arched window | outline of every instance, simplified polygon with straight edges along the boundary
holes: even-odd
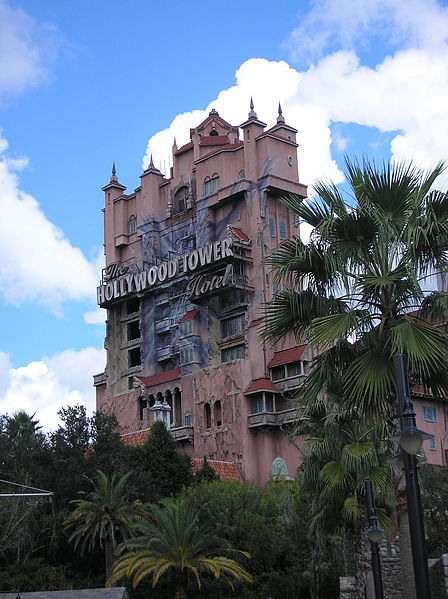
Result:
[[[208,429],[212,428],[211,427],[211,410],[209,402],[204,405],[204,417],[205,427]]]
[[[206,177],[204,180],[204,196],[207,196],[211,194],[211,182],[210,177]]]
[[[215,426],[221,426],[222,424],[222,412],[221,403],[219,400],[214,402],[214,418]]]
[[[212,176],[211,183],[212,181],[212,192],[210,193],[216,193],[220,187],[220,178],[218,174],[216,173],[215,172]]]
[[[128,233],[131,234],[135,233],[137,229],[137,220],[136,216],[132,215],[129,219],[128,224]]]
[[[174,213],[182,212],[186,210],[186,203],[188,192],[188,187],[184,186],[177,190],[174,196]]]

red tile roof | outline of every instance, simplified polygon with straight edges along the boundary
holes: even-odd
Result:
[[[246,395],[257,393],[263,391],[278,393],[280,392],[277,386],[269,379],[264,378],[260,378],[252,381],[244,393]]]
[[[232,233],[243,241],[248,242],[250,241],[250,239],[241,229],[236,227],[233,225],[229,225],[229,228]]]
[[[209,464],[215,471],[221,480],[241,481],[242,479],[240,474],[234,463],[230,461],[212,460],[207,460]],[[195,473],[201,469],[203,464],[203,459],[199,458],[193,458],[192,465],[193,473]]]
[[[306,348],[306,345],[296,346],[296,347],[275,352],[273,357],[269,363],[267,368],[272,368],[281,365],[290,363],[299,360],[302,356]]]
[[[214,135],[212,136],[204,136],[201,138],[200,145],[203,146],[215,146],[229,144],[229,141],[226,135]]]
[[[141,445],[145,442],[149,435],[150,430],[149,428],[143,430],[129,433],[125,433],[120,436],[124,444],[130,446],[136,446]]]
[[[149,377],[139,376],[135,377],[137,378],[148,387],[154,386],[160,384],[174,380],[180,378],[181,373],[180,368],[176,368],[168,371],[158,373]]]
[[[200,311],[199,308],[197,308],[186,312],[179,320],[179,324],[183,323],[184,322],[195,318],[195,317],[199,312]]]

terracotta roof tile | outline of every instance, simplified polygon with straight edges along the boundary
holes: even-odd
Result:
[[[174,369],[158,373],[149,377],[139,376],[135,377],[137,378],[148,387],[150,387],[167,382],[180,378],[181,374],[180,368]]]
[[[187,311],[179,320],[179,324],[195,318],[195,317],[199,312],[200,311],[199,308],[198,308]]]
[[[242,241],[246,242],[250,242],[250,238],[239,228],[234,226],[235,225],[229,225],[229,228],[233,234],[237,237],[239,237]]]
[[[203,146],[218,146],[222,145],[229,144],[229,141],[226,135],[215,135],[211,136],[204,136],[201,138],[200,145]]]
[[[264,378],[260,378],[252,381],[244,393],[246,395],[257,393],[263,391],[278,393],[280,392],[278,387],[269,379]]]
[[[226,480],[241,481],[242,478],[235,464],[231,461],[211,460],[207,459],[208,463],[215,471],[221,480]],[[199,458],[193,458],[192,465],[193,473],[195,473],[201,469],[203,464],[203,459]]]
[[[267,368],[272,368],[281,365],[290,363],[295,361],[300,360],[306,348],[306,345],[302,345],[296,347],[275,352],[273,357],[269,363]]]
[[[121,434],[121,438],[124,444],[130,446],[137,446],[141,445],[145,442],[149,435],[150,428],[142,430],[128,433]]]

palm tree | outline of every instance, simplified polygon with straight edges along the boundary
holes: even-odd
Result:
[[[277,341],[292,331],[298,339],[304,337],[321,352],[303,391],[307,404],[315,400],[327,382],[326,367],[337,361],[341,382],[341,393],[347,405],[367,413],[394,416],[395,388],[392,356],[397,353],[406,353],[413,381],[421,383],[436,394],[448,391],[448,333],[432,323],[440,320],[448,306],[448,293],[432,292],[426,288],[430,276],[448,270],[448,194],[429,190],[445,168],[442,163],[426,174],[410,164],[384,165],[379,169],[365,160],[362,166],[346,158],[346,177],[351,190],[350,201],[345,201],[343,195],[335,185],[319,181],[314,187],[317,197],[308,204],[295,196],[285,197],[284,202],[300,219],[314,227],[309,244],[305,245],[298,237],[286,240],[275,249],[269,259],[277,280],[286,283],[289,288],[275,295],[268,304],[264,337]]]
[[[299,482],[300,487],[312,497],[310,513],[312,518],[309,534],[314,534],[318,529],[333,533],[343,532],[345,569],[347,576],[355,576],[357,569],[357,560],[362,540],[362,532],[366,524],[366,514],[365,481],[368,477],[373,483],[380,522],[384,528],[390,528],[391,520],[389,516],[394,506],[394,487],[391,469],[387,461],[386,447],[382,439],[382,427],[373,419],[361,419],[353,412],[348,412],[327,398],[321,398],[321,418],[303,418],[297,429],[297,434],[306,436],[303,446]]]
[[[126,484],[132,472],[125,473],[116,483],[114,474],[110,480],[103,471],[98,470],[96,481],[90,481],[94,489],[83,498],[71,501],[76,507],[66,520],[66,530],[74,528],[69,538],[69,542],[74,542],[75,549],[79,545],[82,556],[86,549],[90,551],[97,546],[101,548],[105,547],[106,569],[106,579],[110,576],[119,541],[126,539],[130,534],[131,528],[136,521],[144,515],[145,511],[140,501],[128,502]]]
[[[191,504],[183,498],[163,500],[160,505],[153,505],[151,511],[151,519],[139,522],[134,528],[141,535],[124,542],[119,551],[121,555],[114,564],[112,575],[107,583],[109,586],[125,576],[132,577],[134,588],[147,576],[152,576],[153,588],[157,585],[161,576],[170,571],[173,576],[176,589],[176,598],[181,599],[186,598],[187,572],[192,574],[199,588],[201,587],[200,572],[210,573],[217,579],[223,579],[232,586],[232,580],[252,582],[252,576],[238,562],[221,554],[237,551],[233,549],[224,540],[217,538],[209,529],[199,526],[198,515]],[[238,551],[238,552],[249,558],[248,552]]]
[[[430,190],[445,167],[441,162],[427,174],[409,163],[385,164],[379,168],[365,160],[362,165],[346,158],[346,176],[350,192],[345,196],[334,184],[323,182],[314,185],[316,196],[309,204],[294,196],[285,197],[284,203],[302,220],[314,228],[307,246],[298,238],[287,239],[275,249],[269,259],[277,281],[286,283],[289,288],[277,294],[268,304],[264,338],[277,341],[292,332],[301,342],[304,337],[319,352],[297,398],[306,415],[319,414],[322,396],[331,397],[340,408],[354,411],[358,417],[373,417],[383,428],[384,437],[391,438],[397,422],[393,354],[407,354],[411,384],[422,384],[426,391],[445,396],[448,390],[448,333],[435,323],[445,322],[444,313],[448,306],[448,293],[429,290],[429,277],[448,272],[448,194]]]

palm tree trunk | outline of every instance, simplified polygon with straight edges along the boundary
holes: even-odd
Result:
[[[113,549],[112,543],[109,539],[105,543],[105,561],[106,577],[106,581],[108,580],[111,574],[114,561],[115,557]]]

